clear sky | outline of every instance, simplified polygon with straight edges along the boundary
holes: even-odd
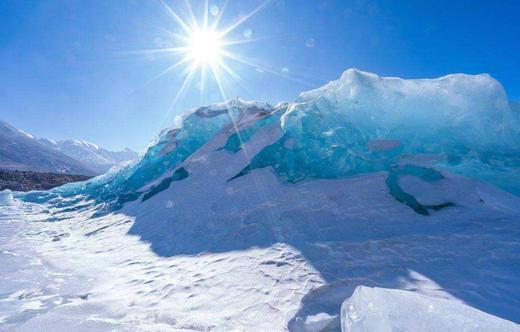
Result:
[[[174,71],[154,80],[150,80],[179,59],[170,53],[136,52],[132,51],[176,46],[179,41],[170,34],[183,31],[159,1],[151,0],[90,0],[48,0],[44,1],[0,0],[0,118],[39,137],[58,139],[74,138],[88,140],[111,149],[130,148],[141,150],[161,127],[172,120],[167,114],[184,78],[182,70]],[[225,62],[240,78],[222,77],[226,96],[272,102],[295,100],[299,92],[320,86],[338,77],[345,69],[353,67],[387,76],[411,78],[435,77],[458,72],[474,74],[487,72],[501,81],[511,99],[520,101],[520,1],[400,0],[308,0],[272,0],[268,5],[228,34],[231,40],[250,39],[249,43],[231,45],[228,50],[265,69],[233,61]],[[200,104],[222,99],[219,89],[210,79],[201,98],[200,87],[195,78],[192,85],[173,107],[171,113],[175,114]],[[220,26],[228,26],[261,4],[263,0],[230,0],[223,14]],[[190,20],[184,0],[164,0],[184,20]],[[191,0],[195,16],[202,16],[203,0]],[[210,0],[210,8],[222,8],[224,0]]]

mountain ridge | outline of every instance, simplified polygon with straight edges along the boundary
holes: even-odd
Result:
[[[104,173],[112,167],[134,159],[139,155],[137,153],[127,148],[120,151],[111,151],[101,147],[96,144],[86,141],[73,139],[61,140],[39,139],[40,142],[81,162],[91,169],[100,174]]]
[[[49,148],[41,144],[31,135],[14,127],[1,119],[0,122],[0,168],[12,170],[47,172],[77,175],[94,175],[96,173],[76,160],[60,152]]]
[[[0,168],[8,170],[18,170],[23,171],[46,172],[58,174],[83,175],[90,176],[102,174],[112,167],[136,158],[139,154],[127,148],[121,151],[110,151],[90,142],[72,139],[56,141],[48,138],[37,138],[30,134],[11,125],[5,121],[0,120]]]

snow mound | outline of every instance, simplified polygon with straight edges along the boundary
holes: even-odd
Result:
[[[458,301],[432,297],[409,291],[372,287],[358,286],[351,297],[343,303],[341,310],[341,326],[343,332],[396,331],[416,331],[445,332],[452,331],[457,332],[470,331],[474,332],[479,331],[485,332],[499,331],[503,332],[510,331],[520,331],[520,326],[514,323],[480,311]]]
[[[7,189],[6,190],[0,191],[0,206],[10,206],[15,205],[15,204],[11,190]]]

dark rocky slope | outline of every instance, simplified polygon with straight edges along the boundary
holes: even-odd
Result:
[[[9,189],[13,191],[47,190],[67,183],[84,181],[90,178],[89,176],[49,173],[43,173],[28,171],[12,171],[0,170],[0,190]]]

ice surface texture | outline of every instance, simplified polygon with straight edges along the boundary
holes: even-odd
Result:
[[[520,148],[519,115],[511,111],[507,97],[501,85],[488,75],[451,75],[431,80],[405,80],[397,78],[386,78],[352,69],[346,71],[339,80],[330,83],[319,89],[301,94],[296,103],[292,104],[282,116],[280,122],[284,135],[277,143],[268,147],[253,159],[252,168],[270,166],[291,182],[309,177],[334,178],[361,173],[389,169],[403,163],[424,163],[425,158],[429,159],[428,165],[436,165],[490,180],[505,188],[518,193],[518,167],[520,163]],[[501,175],[503,171],[516,174],[516,178],[491,177],[491,168]]]
[[[342,332],[370,332],[374,331],[385,332],[399,331],[406,332],[420,331],[439,332],[455,331],[460,332],[498,332],[519,331],[519,326],[513,323],[485,313],[466,305],[459,301],[436,298],[408,291],[358,286],[351,297],[343,303],[341,311]]]

